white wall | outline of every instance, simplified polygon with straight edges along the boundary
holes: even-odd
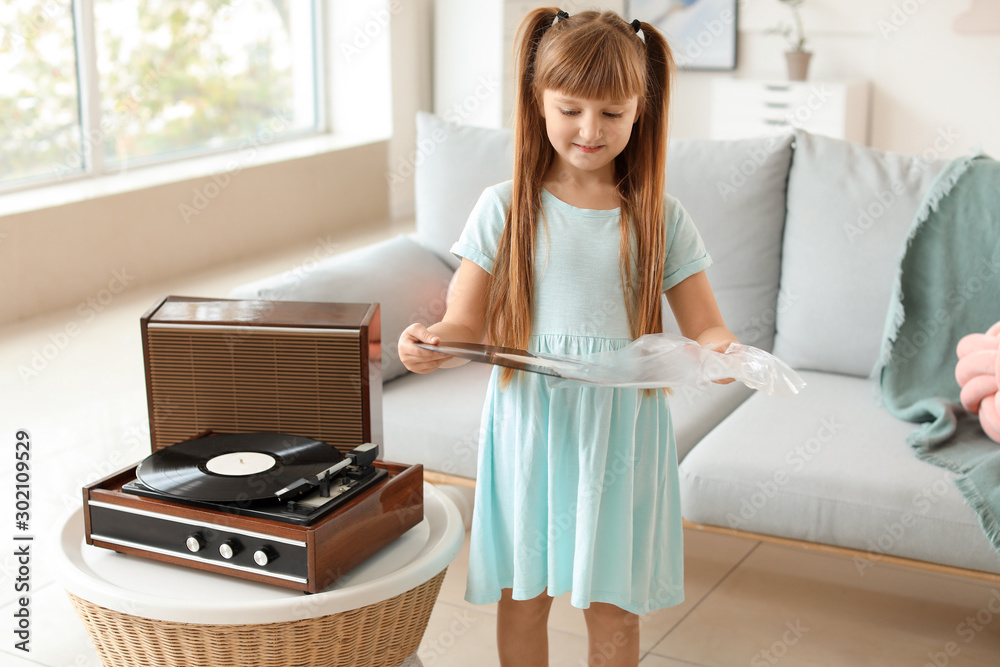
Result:
[[[389,143],[389,157],[384,174],[388,190],[390,212],[394,218],[412,216],[414,205],[414,168],[421,155],[416,146],[416,132],[415,117],[418,110],[432,110],[432,96],[433,20],[434,11],[433,0],[391,0],[388,5],[392,16],[391,53],[392,75],[392,136]]]
[[[968,11],[973,0],[932,1],[928,0],[809,0],[802,11],[813,59],[810,80],[864,78],[872,82],[872,99],[870,144],[877,148],[908,153],[938,152],[945,157],[958,156],[978,147],[995,156],[1000,156],[1000,124],[996,121],[1000,100],[1000,33],[972,34],[954,32],[953,25],[957,17]],[[780,36],[765,34],[765,29],[787,20],[788,10],[775,0],[751,0],[740,3],[738,69],[734,75],[751,78],[784,78],[784,42]],[[678,77],[673,132],[674,137],[698,137],[707,135],[710,78],[734,73],[681,72]]]
[[[968,34],[955,32],[952,27],[957,17],[967,12],[974,0],[808,0],[802,9],[809,47],[814,53],[810,79],[868,79],[872,85],[870,144],[880,149],[912,153],[934,151],[942,157],[962,155],[977,147],[1000,156],[1000,124],[995,121],[1000,102],[1000,34]],[[505,9],[505,22],[535,6],[558,4],[571,13],[595,6],[628,12],[625,0],[565,0],[561,3],[538,0],[436,0],[435,7],[447,11],[437,18],[437,52],[449,56],[436,59],[435,103],[437,113],[443,113],[471,94],[479,77],[497,72],[496,39],[511,26],[473,20],[472,16],[494,17],[499,6]],[[677,74],[672,133],[674,137],[708,137],[710,82],[714,77],[785,78],[784,38],[764,31],[781,23],[791,23],[789,9],[776,0],[740,0],[738,70],[724,73],[682,71]],[[495,126],[508,123],[503,101],[478,110],[471,120],[476,124]],[[452,65],[456,45],[463,46],[465,57],[459,66]],[[468,7],[465,11],[455,11],[456,4]],[[509,47],[501,57],[510,58]]]
[[[386,224],[387,214],[385,181],[382,176],[387,155],[384,141],[309,157],[244,168],[228,176],[224,170],[205,176],[0,217],[0,281],[3,297],[0,301],[0,323],[29,317],[57,308],[76,305],[99,296],[154,283],[172,277],[271,252],[280,247],[313,240],[325,247],[347,230]]]

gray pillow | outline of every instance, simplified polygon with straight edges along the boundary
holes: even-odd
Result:
[[[692,217],[714,262],[706,272],[727,325],[744,343],[770,351],[774,335],[775,312],[777,305],[782,232],[785,216],[785,190],[791,156],[791,134],[773,137],[732,141],[700,140],[675,140],[670,143],[667,166],[667,191],[679,200]],[[678,330],[672,317],[666,313],[667,330]]]
[[[414,238],[421,245],[435,253],[456,270],[461,262],[450,253],[450,248],[459,237],[476,202],[486,187],[512,178],[513,168],[512,130],[505,130],[462,126],[450,123],[430,113],[417,112],[417,150],[415,178],[415,213],[417,230]]]
[[[305,270],[295,270],[238,287],[230,293],[230,298],[353,303],[380,303],[382,347],[382,378],[384,383],[408,372],[398,358],[397,342],[402,330],[414,322],[430,324],[440,321],[444,314],[446,289],[453,272],[433,254],[416,244],[409,236],[400,235],[391,239],[328,258]]]
[[[774,354],[793,367],[861,376],[869,375],[877,361],[886,314],[905,239],[925,193],[947,161],[926,161],[914,156],[894,154],[798,130],[788,185],[787,217],[783,243],[780,286],[784,302],[778,313]]]

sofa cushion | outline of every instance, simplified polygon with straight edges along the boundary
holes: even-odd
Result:
[[[462,366],[426,374],[410,374],[383,386],[383,459],[408,464],[421,463],[428,470],[472,478],[476,477],[482,414],[492,365],[471,362]]]
[[[787,211],[782,254],[780,287],[784,301],[777,314],[775,354],[794,367],[867,376],[877,361],[889,301],[904,243],[924,194],[947,161],[925,161],[915,156],[899,155],[799,131],[789,176]]]
[[[330,302],[380,302],[382,349],[382,376],[385,383],[407,372],[399,359],[396,344],[403,329],[414,322],[429,324],[439,321],[444,313],[444,299],[452,271],[436,256],[415,243],[409,236],[400,235],[391,239],[327,258],[306,269],[298,269],[237,287],[230,294],[230,298]]]
[[[675,439],[678,460],[683,460],[696,445],[754,392],[740,382],[735,382],[725,385],[711,384],[706,387],[675,387],[669,399],[671,418]]]
[[[417,112],[417,145],[418,157],[415,174],[415,187],[416,241],[456,269],[461,262],[450,253],[450,248],[459,237],[475,204],[485,188],[511,178],[513,171],[512,131],[456,125],[427,112]]]
[[[851,376],[802,371],[808,389],[792,399],[777,399],[761,394],[754,395],[700,442],[679,467],[684,517],[695,522],[862,550],[872,554],[854,561],[863,575],[866,566],[886,554],[1000,573],[1000,556],[993,550],[978,523],[975,513],[965,502],[952,480],[955,474],[917,459],[904,439],[914,425],[898,420],[873,403],[870,380]]]
[[[666,190],[679,200],[692,217],[714,262],[706,272],[726,322],[743,343],[768,350],[772,347],[777,306],[782,233],[785,217],[785,190],[791,158],[791,135],[734,141],[674,140],[669,146]],[[667,330],[678,331],[673,318],[667,313]]]

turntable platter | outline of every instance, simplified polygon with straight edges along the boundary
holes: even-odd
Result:
[[[181,442],[159,450],[142,461],[137,469],[138,480],[151,489],[173,497],[195,501],[236,502],[268,498],[292,482],[317,474],[343,459],[343,455],[332,446],[315,439],[278,433],[245,433],[212,435]]]

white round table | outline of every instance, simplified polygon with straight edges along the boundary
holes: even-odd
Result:
[[[105,665],[157,664],[165,666],[278,665],[396,665],[417,649],[446,568],[460,551],[465,529],[457,506],[441,492],[424,483],[424,520],[333,584],[330,588],[314,595],[110,551],[85,544],[82,508],[69,515],[58,528],[58,548],[55,554],[57,576],[80,615]]]

